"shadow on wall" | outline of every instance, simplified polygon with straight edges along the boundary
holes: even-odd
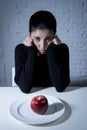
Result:
[[[83,80],[79,81],[71,81],[69,86],[73,86],[76,87],[74,86],[80,87],[84,86],[83,87],[87,86],[87,80]]]

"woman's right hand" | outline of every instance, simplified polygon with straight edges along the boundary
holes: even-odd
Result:
[[[32,38],[29,36],[27,36],[23,42],[24,45],[30,47],[28,46],[32,46],[32,42],[33,42]]]

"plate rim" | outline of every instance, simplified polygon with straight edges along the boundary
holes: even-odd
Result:
[[[43,94],[34,94],[34,95],[30,95],[26,98],[25,96],[23,99],[23,97],[14,101],[10,106],[10,110],[9,108],[10,113],[15,119],[23,122],[27,124],[34,125],[39,125],[49,123],[54,121],[58,119],[63,115],[65,110],[65,106],[61,99],[54,96],[55,95]],[[21,117],[18,113],[17,111],[18,107],[24,103],[26,103],[31,96],[32,99],[35,95],[36,96],[39,95],[43,95],[47,97],[51,97],[52,98],[57,99],[57,101],[61,103],[63,106],[63,110],[61,111],[63,111],[61,115],[58,117],[50,121],[49,120],[45,122],[46,121],[39,123],[33,122],[29,122],[29,119],[27,122],[23,117],[21,120]],[[13,113],[13,110],[15,110],[15,113]],[[49,116],[51,115],[46,115]],[[14,107],[14,108],[13,109],[13,107]],[[56,114],[57,114],[57,113],[56,112]],[[15,114],[16,114],[16,115],[15,116]],[[37,113],[37,115],[38,115],[38,114]],[[54,115],[54,114],[53,113],[53,115]],[[52,115],[51,116],[52,118]]]

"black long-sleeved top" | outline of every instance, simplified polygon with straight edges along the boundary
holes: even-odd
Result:
[[[40,86],[46,87],[53,86],[55,87],[57,91],[61,92],[65,90],[65,89],[68,85],[70,81],[69,61],[69,50],[67,45],[62,43],[63,44],[57,45],[56,45],[53,43],[51,43],[48,48],[46,52],[46,54],[42,54],[38,56],[37,54],[37,50],[35,46],[33,45],[29,47],[25,46],[24,44],[20,44],[16,46],[15,51],[15,81],[16,83],[20,88],[22,92],[29,93],[32,87],[35,86],[35,87]]]

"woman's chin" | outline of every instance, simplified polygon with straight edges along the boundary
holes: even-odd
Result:
[[[45,54],[47,52],[45,51],[41,52],[39,53],[41,54]]]

